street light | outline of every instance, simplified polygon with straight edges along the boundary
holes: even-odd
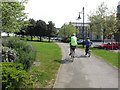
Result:
[[[82,33],[83,37],[83,49],[84,47],[84,32],[85,34],[84,29],[84,8],[83,6],[83,11],[81,12],[79,12],[79,16],[78,16],[77,20],[81,19],[80,14],[81,13],[83,13],[83,29]]]
[[[77,32],[77,27],[78,29],[77,25],[77,21],[76,23],[76,37],[78,37]]]

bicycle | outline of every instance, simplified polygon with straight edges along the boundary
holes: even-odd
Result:
[[[88,57],[92,56],[91,55],[91,52],[89,48],[88,53]]]
[[[72,49],[71,57],[72,63],[74,61],[75,55],[75,50]]]

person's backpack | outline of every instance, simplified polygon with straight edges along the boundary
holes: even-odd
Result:
[[[91,46],[91,42],[89,42],[89,46]]]
[[[87,41],[87,46],[91,47],[89,46],[91,46],[91,42]]]

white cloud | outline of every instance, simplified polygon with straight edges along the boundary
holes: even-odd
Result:
[[[78,16],[79,12],[81,12],[84,5],[85,11],[85,21],[87,21],[87,13],[88,15],[90,11],[94,11],[98,6],[101,2],[105,2],[106,5],[107,3],[108,8],[113,8],[115,9],[117,7],[119,0],[29,0],[28,5],[27,3],[25,12],[29,13],[29,18],[34,18],[36,20],[42,19],[43,20],[47,23],[48,21],[52,21],[54,22],[56,27],[60,27],[65,23],[71,21],[76,21],[76,20]],[[82,22],[82,19],[81,20],[78,22]],[[82,17],[82,13],[81,16]]]

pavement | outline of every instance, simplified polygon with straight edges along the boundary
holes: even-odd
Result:
[[[69,46],[68,44],[60,43],[56,43],[61,47],[62,53],[62,60],[61,65],[58,71],[58,73],[54,86],[54,88],[118,88],[118,70],[114,67],[103,60],[93,55],[90,57],[85,56],[85,54],[84,50],[77,48],[76,51],[75,58],[73,62],[71,62],[69,54],[70,50],[69,51]]]

